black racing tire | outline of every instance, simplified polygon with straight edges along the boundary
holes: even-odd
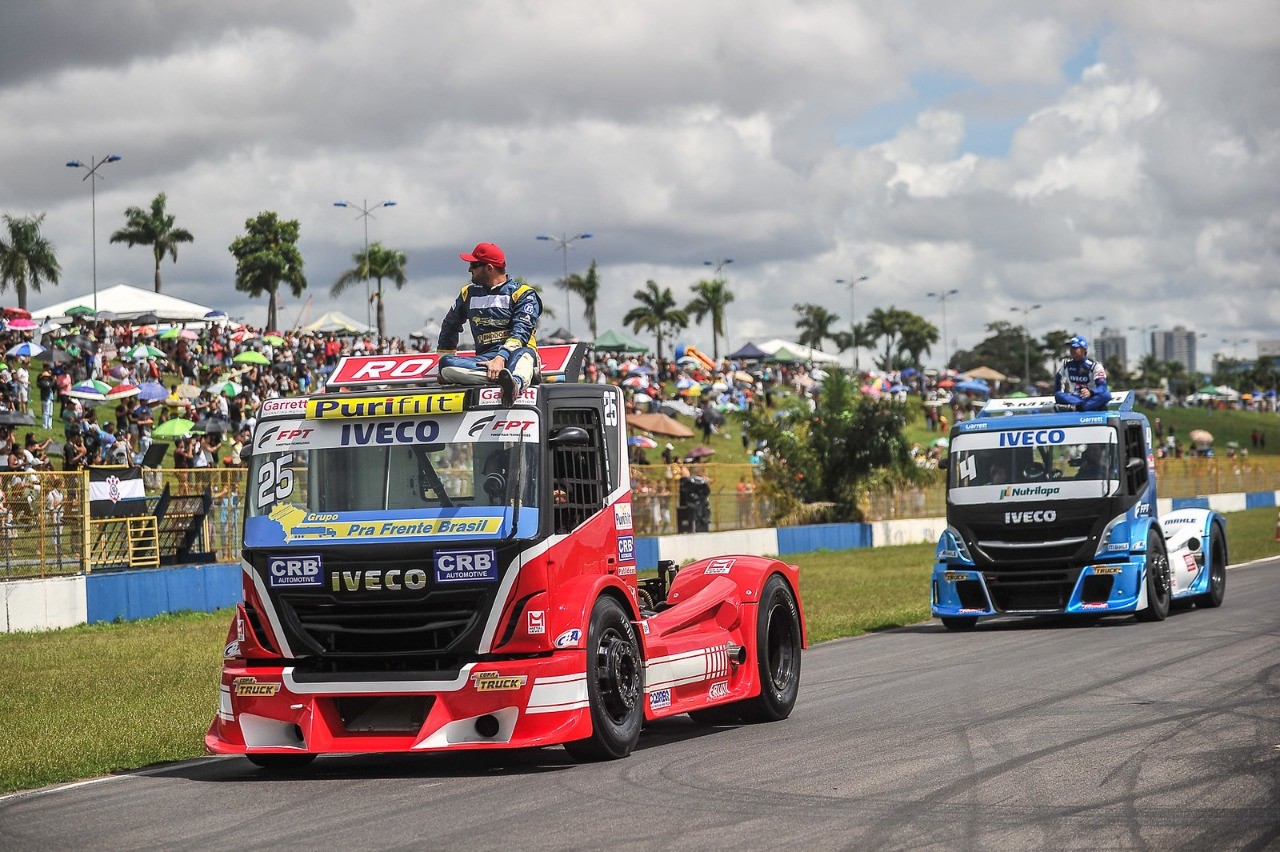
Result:
[[[1209,545],[1207,549],[1206,557],[1209,561],[1210,579],[1208,592],[1195,598],[1197,606],[1209,608],[1215,608],[1220,607],[1225,597],[1227,552],[1225,543],[1219,531],[1215,526],[1211,532]]]
[[[742,719],[749,723],[779,721],[789,716],[798,697],[801,669],[802,636],[798,605],[789,584],[778,574],[772,574],[765,583],[760,596],[757,611],[755,645],[760,694],[736,704]]]
[[[940,616],[940,620],[946,629],[954,631],[967,631],[972,630],[977,626],[978,619],[974,617]]]
[[[1137,620],[1141,622],[1164,621],[1170,611],[1171,593],[1170,567],[1165,542],[1158,530],[1153,526],[1148,535],[1146,558],[1146,579],[1147,607],[1135,613]]]
[[[595,601],[589,623],[586,653],[586,668],[589,704],[593,730],[591,737],[565,744],[566,751],[580,763],[626,758],[635,747],[643,725],[644,667],[635,633],[627,612],[615,598],[605,595]]]
[[[269,773],[278,774],[285,774],[299,772],[307,768],[317,758],[316,754],[301,753],[297,754],[277,753],[244,754],[249,762]]]

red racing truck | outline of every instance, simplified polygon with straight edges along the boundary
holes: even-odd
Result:
[[[622,759],[633,750],[645,721],[683,713],[713,724],[786,719],[797,699],[805,626],[795,566],[757,555],[726,555],[685,565],[660,564],[657,576],[638,580],[623,402],[620,388],[574,382],[584,353],[582,346],[542,347],[543,378],[506,409],[498,387],[443,387],[435,383],[438,355],[424,354],[350,357],[337,364],[323,395],[266,401],[246,456],[249,461],[242,558],[244,597],[227,635],[218,709],[205,740],[212,753],[236,753],[269,770],[303,766],[319,754],[447,751],[563,745],[578,760]]]

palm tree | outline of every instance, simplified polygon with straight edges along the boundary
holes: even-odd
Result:
[[[0,239],[0,293],[13,284],[19,307],[26,310],[28,291],[39,292],[44,283],[57,285],[61,271],[53,245],[39,231],[46,214],[18,218],[5,213],[3,218],[7,229],[7,239]]]
[[[713,338],[713,359],[719,363],[718,343],[719,337],[725,334],[725,310],[728,304],[734,301],[734,296],[726,287],[726,282],[721,279],[701,280],[691,287],[696,296],[684,309],[693,315],[696,322],[700,322],[709,314],[711,318],[711,327]]]
[[[904,322],[898,344],[898,352],[907,356],[906,363],[898,363],[898,368],[913,367],[918,369],[921,365],[924,353],[931,352],[931,346],[939,342],[940,338],[939,329],[919,315],[911,314],[909,319]]]
[[[376,301],[377,330],[380,338],[386,338],[384,304],[382,283],[384,279],[390,279],[399,290],[407,281],[405,270],[407,259],[405,253],[384,247],[379,241],[368,246],[367,254],[363,250],[352,255],[355,266],[343,273],[331,287],[331,295],[337,297],[353,283],[373,279],[377,280],[377,289],[372,298]]]
[[[154,281],[155,293],[162,291],[161,263],[166,253],[176,264],[178,243],[193,243],[194,237],[187,229],[174,227],[175,216],[166,212],[166,194],[162,192],[152,200],[150,210],[134,207],[125,210],[126,226],[110,236],[110,243],[124,242],[130,247],[142,245],[152,246],[155,262]]]
[[[584,317],[587,321],[593,339],[599,336],[598,329],[597,304],[599,299],[600,281],[596,263],[593,259],[585,276],[574,273],[565,278],[559,279],[554,282],[556,286],[581,298],[584,304]]]
[[[300,226],[298,220],[280,221],[275,211],[265,211],[245,221],[245,235],[234,240],[228,248],[237,261],[235,284],[237,290],[259,298],[264,292],[269,295],[267,328],[277,328],[277,292],[281,283],[288,283],[294,297],[299,298],[308,285],[303,272],[303,259],[297,247]]]
[[[628,312],[623,318],[623,322],[630,325],[634,331],[638,333],[643,330],[655,332],[657,345],[656,350],[658,361],[663,360],[663,340],[666,335],[687,327],[689,322],[687,312],[676,307],[676,302],[670,288],[659,289],[659,285],[651,279],[646,282],[645,288],[634,292],[634,297],[640,304]]]
[[[878,367],[883,370],[893,369],[893,356],[899,347],[899,337],[909,325],[916,315],[892,306],[887,310],[879,308],[874,309],[868,316],[866,324],[866,331],[872,341],[884,339],[884,353],[882,359],[878,359]]]
[[[837,333],[831,329],[839,320],[839,316],[831,313],[823,306],[807,303],[793,305],[793,309],[797,311],[800,315],[795,324],[801,331],[797,341],[800,345],[820,349],[824,341],[830,339],[834,341]]]

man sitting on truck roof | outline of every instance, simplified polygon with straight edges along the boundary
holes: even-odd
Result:
[[[1111,395],[1108,389],[1106,371],[1102,364],[1087,357],[1088,339],[1078,334],[1069,341],[1070,358],[1064,360],[1055,377],[1055,399],[1059,404],[1072,406],[1079,411],[1093,411],[1105,409]]]
[[[505,254],[496,244],[480,242],[472,252],[460,254],[461,259],[468,262],[471,282],[464,287],[444,318],[437,343],[437,351],[441,354],[439,375],[442,382],[461,384],[500,383],[503,393],[503,405],[510,406],[523,390],[529,386],[538,367],[537,348],[534,333],[542,311],[541,299],[532,287],[517,282],[507,276]],[[474,357],[457,356],[456,349],[464,321],[469,321],[476,352]]]

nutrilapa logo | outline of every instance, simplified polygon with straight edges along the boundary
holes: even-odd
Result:
[[[1058,494],[1062,489],[1056,485],[1052,487],[1036,485],[1034,486],[1008,486],[1002,489],[999,496],[999,500],[1021,497],[1039,497],[1046,498]]]

